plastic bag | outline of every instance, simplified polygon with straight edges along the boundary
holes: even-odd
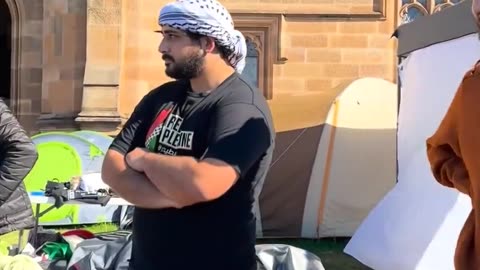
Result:
[[[127,270],[129,266],[129,263],[132,245],[131,234],[128,236],[109,241],[96,238],[92,239],[88,239],[78,244],[67,267],[67,270]]]

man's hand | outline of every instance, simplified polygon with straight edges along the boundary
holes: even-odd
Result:
[[[121,197],[138,207],[160,209],[173,207],[174,208],[180,208],[180,205],[175,201],[159,191],[151,181],[146,177],[144,173],[140,173],[127,166],[124,154],[115,150],[108,150],[106,154],[102,168],[102,180],[109,186]],[[140,154],[142,149],[138,149],[132,156],[132,160],[137,160],[135,157]]]
[[[144,172],[144,168],[145,162],[144,160],[145,156],[148,152],[149,151],[143,148],[135,148],[135,149],[126,155],[126,164],[134,170],[140,172]]]

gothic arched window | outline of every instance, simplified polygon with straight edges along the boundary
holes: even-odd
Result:
[[[247,37],[246,39],[247,43],[247,49],[246,64],[242,74],[248,81],[257,87],[260,88],[259,81],[259,52],[257,46],[257,45],[251,38]]]
[[[246,39],[248,50],[246,60],[246,65],[242,73],[243,77],[247,79],[261,91],[268,100],[273,97],[273,65],[283,63],[287,60],[281,56],[280,51],[281,16],[276,14],[265,15],[261,14],[252,14],[236,13],[232,14],[235,24],[235,28],[242,32]]]
[[[412,21],[421,16],[429,15],[459,3],[464,0],[402,0],[402,5],[400,9],[400,13],[401,23],[407,23]]]

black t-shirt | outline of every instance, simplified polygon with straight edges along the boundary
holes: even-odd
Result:
[[[258,182],[263,182],[271,162],[275,136],[272,119],[268,105],[261,92],[247,83],[242,77],[235,73],[209,94],[200,94],[192,92],[188,81],[178,81],[167,83],[152,91],[138,104],[130,118],[112,144],[111,148],[125,154],[137,147],[146,147],[151,151],[161,154],[219,159],[233,166],[241,177],[227,193],[214,201],[201,203],[180,209],[143,209],[138,207],[134,210],[132,269],[139,270],[188,270],[192,269],[219,270],[247,270],[256,269],[255,256],[255,216],[253,212],[254,194],[254,187]],[[222,179],[211,179],[216,182]]]

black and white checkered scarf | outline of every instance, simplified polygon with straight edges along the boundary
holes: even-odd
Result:
[[[246,41],[243,35],[240,31],[234,29],[234,24],[230,14],[217,0],[178,0],[166,5],[161,9],[158,21],[159,25],[166,26],[201,35],[209,36],[215,39],[220,46],[225,47],[230,54],[227,56],[230,64],[235,68],[238,73],[242,72],[245,66],[245,59],[247,52],[247,48]]]

